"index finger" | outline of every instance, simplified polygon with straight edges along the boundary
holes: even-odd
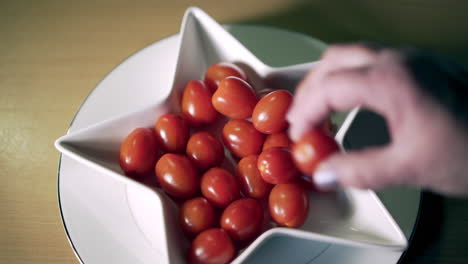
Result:
[[[335,45],[326,50],[317,68],[306,76],[302,82],[298,85],[294,99],[287,118],[290,123],[290,128],[289,132],[292,139],[297,140],[305,131],[321,124],[329,116],[332,111],[339,111],[348,110],[361,105],[374,109],[379,106],[374,101],[375,96],[374,91],[376,84],[372,77],[375,65],[379,57],[379,53],[375,48],[360,44],[353,44],[351,45]]]
[[[364,69],[346,69],[327,73],[320,82],[315,82],[310,83],[311,87],[307,87],[299,90],[295,96],[291,107],[287,115],[287,118],[290,124],[289,130],[290,136],[293,140],[297,140],[304,133],[308,130],[321,124],[329,115],[333,111],[345,111],[361,105],[369,105],[369,98],[373,97],[369,82]]]

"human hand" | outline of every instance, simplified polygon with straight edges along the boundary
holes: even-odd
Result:
[[[383,147],[374,147],[359,151],[334,154],[322,163],[313,176],[314,181],[320,189],[329,189],[337,184],[362,188],[379,189],[393,185],[412,185],[451,195],[468,195],[468,105],[468,77],[461,67],[443,58],[416,50],[376,49],[362,44],[331,46],[324,54],[318,67],[308,74],[297,88],[293,103],[287,116],[290,123],[289,135],[295,141],[306,131],[318,125],[333,111],[346,111],[358,106],[377,112],[386,119],[392,142]]]

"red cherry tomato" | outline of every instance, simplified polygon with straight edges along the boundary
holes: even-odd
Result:
[[[259,155],[257,165],[261,175],[264,180],[269,183],[275,184],[286,183],[290,182],[295,179],[298,175],[298,171],[294,163],[292,158],[291,153],[288,149],[279,147],[273,147],[265,150]]]
[[[319,163],[324,160],[330,155],[338,151],[339,151],[339,147],[335,140],[329,135],[321,129],[315,129],[306,133],[293,145],[292,150],[293,157],[295,162],[297,166],[303,173],[308,174],[312,174],[315,170]]]
[[[201,233],[194,239],[188,252],[188,262],[194,264],[222,264],[229,263],[233,258],[235,254],[235,248],[232,240],[226,231],[222,229],[218,228],[213,228],[204,231]]]
[[[218,114],[216,110],[213,106],[211,100],[213,94],[204,82],[200,80],[192,80],[187,83],[183,92],[182,99],[182,110],[187,118],[191,125],[196,126],[203,124],[208,124],[214,122]]]
[[[258,199],[261,199],[267,196],[272,187],[272,185],[264,181],[260,174],[260,172],[257,167],[258,155],[252,155],[243,158],[239,161],[238,166],[236,171],[238,176],[241,189],[242,193],[246,196]]]
[[[201,189],[203,196],[207,198],[210,203],[217,207],[225,208],[229,203],[235,200],[240,196],[240,192],[239,187],[237,180],[231,173],[224,169],[219,167],[209,169],[202,177],[201,182]]]
[[[143,175],[151,172],[155,165],[158,153],[158,149],[155,136],[152,130],[148,128],[137,128],[130,133],[121,144],[119,162],[122,169],[127,176],[134,176]]]
[[[179,222],[182,228],[185,232],[191,236],[197,235],[199,233],[209,228],[214,227],[216,222],[215,217],[215,213],[213,208],[206,198],[198,197],[185,201],[182,205],[179,212]]]
[[[224,79],[231,76],[237,77],[243,79],[244,81],[248,81],[247,75],[241,68],[236,65],[232,63],[224,62],[211,65],[206,71],[204,79],[207,84],[210,88],[213,93],[217,89],[220,82]]]
[[[287,132],[281,132],[277,133],[268,135],[267,136],[263,145],[263,151],[271,147],[282,147],[290,149],[291,148],[293,144],[288,135]]]
[[[261,205],[257,200],[250,198],[244,198],[235,201],[230,204],[223,212],[221,218],[221,227],[228,232],[234,241],[243,242],[249,241],[253,239],[258,234],[261,229],[263,221],[263,209]]]
[[[155,125],[155,129],[156,135],[163,148],[166,152],[174,152],[176,153],[185,151],[186,146],[189,136],[189,127],[186,120],[179,114],[172,114],[168,113],[161,116],[157,121]]]
[[[272,190],[269,197],[269,204],[270,214],[274,220],[276,222],[280,225],[288,227],[299,227],[304,223],[308,215],[309,203],[309,197],[306,189],[299,184],[295,183],[291,183],[287,184],[277,184]]]
[[[156,176],[162,188],[170,195],[177,198],[188,198],[196,194],[199,189],[200,180],[195,167],[188,158],[183,155],[179,154],[168,153],[163,155],[156,164],[155,170]]]
[[[265,135],[256,130],[253,126],[251,122],[241,119],[231,120],[226,123],[223,129],[223,141],[225,145],[235,156],[240,157],[245,157],[250,155],[254,155],[260,153],[262,146],[264,141]]]
[[[293,96],[289,91],[285,90],[278,90],[268,94],[258,101],[253,111],[252,117],[252,121],[256,129],[263,133],[269,134],[276,133],[280,132],[284,130],[288,127],[288,123],[285,117],[288,110],[292,102]]]
[[[216,138],[208,132],[202,132],[194,133],[190,138],[187,144],[187,148],[186,152],[188,157],[194,164],[198,169],[205,170],[211,167],[218,166],[223,162],[224,158],[224,149],[222,143]]]
[[[219,84],[218,88],[213,95],[212,99],[212,103],[215,109],[220,113],[228,117],[236,119],[242,119],[251,117],[254,108],[258,100],[254,89],[245,81],[236,77],[229,77],[222,80]]]

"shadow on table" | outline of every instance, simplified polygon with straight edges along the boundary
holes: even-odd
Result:
[[[306,1],[293,4],[281,11],[240,21],[233,21],[236,23],[269,25],[307,34],[329,43],[369,40],[397,45],[412,45],[433,50],[454,57],[468,66],[468,51],[465,47],[468,42],[468,21],[465,17],[465,10],[468,10],[468,1],[453,1],[449,3],[434,0],[422,1],[401,1],[341,0],[319,1]]]
[[[424,192],[421,199],[420,210],[417,222],[410,241],[410,245],[398,263],[428,263],[431,259],[436,258],[439,253],[439,250],[434,250],[436,243],[440,237],[440,233],[443,222],[443,206],[442,204],[443,198],[439,195],[427,192]],[[425,258],[429,257],[429,259]]]

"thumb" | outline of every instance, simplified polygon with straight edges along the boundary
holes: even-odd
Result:
[[[380,189],[390,185],[396,185],[401,184],[404,176],[400,172],[404,171],[397,161],[398,157],[389,145],[385,147],[369,148],[364,150],[345,153],[343,152],[335,154],[331,156],[321,164],[319,168],[312,177],[314,182],[319,189],[329,189],[333,188],[338,184],[344,186],[354,187],[362,189]]]

